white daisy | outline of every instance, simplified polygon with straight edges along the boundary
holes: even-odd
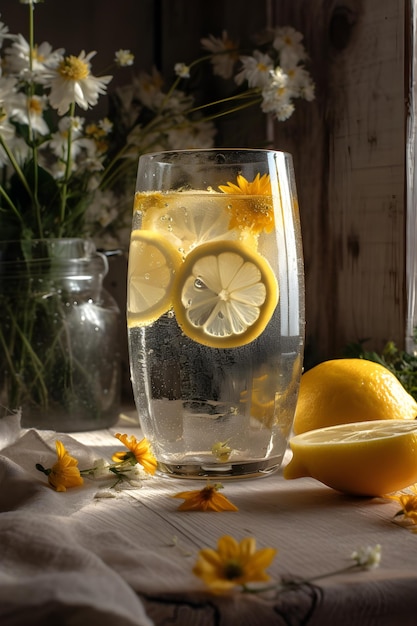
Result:
[[[18,93],[15,98],[14,105],[10,114],[11,119],[25,125],[30,126],[32,130],[42,135],[47,135],[50,129],[43,116],[45,110],[47,105],[47,98],[45,95],[41,96],[34,95],[28,98],[24,93]]]
[[[161,75],[156,68],[152,68],[152,73],[150,74],[146,72],[140,72],[139,77],[133,80],[133,89],[132,98],[135,99],[135,94],[144,106],[150,108],[150,109],[155,108],[155,100],[161,93],[161,89],[163,84],[163,80]]]
[[[108,117],[99,120],[98,125],[101,130],[107,135],[111,132],[112,132],[114,124],[113,123]]]
[[[71,158],[73,162],[84,147],[85,149],[85,142],[81,141],[82,137],[82,131],[84,120],[79,117],[65,117],[59,120],[58,129],[52,136],[50,140],[43,144],[43,149],[48,149],[61,160],[66,162],[68,147],[68,135],[71,127]],[[60,172],[60,168],[56,171]]]
[[[5,67],[8,74],[14,73],[18,74],[31,69],[34,80],[41,82],[43,73],[52,68],[56,67],[62,60],[64,52],[63,47],[54,51],[49,43],[44,42],[38,46],[34,46],[32,53],[32,64],[30,64],[30,45],[20,33],[12,43],[11,46],[5,49]]]
[[[66,56],[50,74],[45,84],[51,89],[50,93],[49,100],[52,107],[58,110],[58,115],[64,115],[69,109],[71,104],[74,102],[83,109],[86,110],[97,103],[99,95],[106,93],[106,86],[112,78],[112,76],[103,76],[99,78],[92,75],[90,71],[91,66],[90,59],[97,53],[94,51],[86,55],[83,50],[78,57],[72,55]]]
[[[235,78],[236,84],[241,85],[246,79],[249,87],[263,87],[268,83],[270,78],[269,75],[270,70],[273,69],[273,62],[271,58],[268,54],[264,54],[257,50],[255,50],[252,56],[243,56],[239,58],[242,64],[242,69],[236,74]]]
[[[0,21],[0,49],[2,45],[4,40],[5,39],[11,37],[11,36],[9,33],[9,29],[4,23]]]
[[[190,67],[186,65],[187,64],[180,62],[182,63],[176,63],[174,67],[174,71],[177,76],[183,78],[190,78]]]
[[[211,61],[213,66],[213,73],[226,79],[232,77],[234,66],[239,57],[237,51],[239,44],[229,38],[226,30],[223,30],[221,39],[211,35],[207,38],[202,38],[201,41],[202,47],[213,54]]]
[[[296,97],[301,97],[309,101],[313,100],[315,96],[314,91],[314,85],[309,74],[303,66],[296,65],[292,67],[283,67],[288,77],[288,87]]]
[[[279,121],[284,121],[290,117],[294,111],[295,107],[291,101],[293,94],[292,90],[288,87],[288,75],[280,67],[276,67],[273,71],[270,72],[270,82],[262,89],[262,96],[263,100],[261,106],[262,110],[266,113],[273,113]]]
[[[130,66],[133,65],[134,59],[134,55],[130,50],[120,49],[115,54],[115,63],[120,67]]]
[[[300,61],[306,59],[306,53],[302,43],[303,35],[291,27],[285,26],[287,27],[278,27],[275,31],[275,36],[273,42],[273,47],[280,53],[280,63],[284,65],[295,65]]]

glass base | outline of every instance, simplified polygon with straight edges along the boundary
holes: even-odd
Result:
[[[276,457],[265,460],[241,463],[209,464],[172,464],[159,462],[158,467],[158,474],[174,478],[195,479],[200,479],[204,478],[225,480],[230,479],[259,478],[269,476],[278,470],[282,461],[282,457]]]

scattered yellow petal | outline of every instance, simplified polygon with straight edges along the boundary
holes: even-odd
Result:
[[[157,461],[152,452],[148,441],[145,437],[139,442],[134,435],[130,435],[117,433],[114,436],[118,439],[128,448],[128,452],[124,451],[113,453],[112,460],[116,462],[122,462],[129,461],[132,465],[139,463],[147,473],[154,475],[157,468]]]
[[[248,537],[239,542],[230,536],[226,535],[219,538],[216,550],[207,548],[200,551],[198,559],[193,569],[193,573],[200,578],[216,593],[223,593],[231,590],[237,586],[244,586],[252,582],[259,582],[268,581],[271,577],[264,571],[269,567],[276,555],[277,549],[267,548],[256,550],[256,540],[252,537]]]
[[[57,492],[65,492],[69,488],[76,487],[82,485],[84,481],[80,474],[80,471],[78,467],[78,461],[67,452],[62,442],[57,440],[56,442],[57,462],[52,467],[48,475],[48,482]]]
[[[185,500],[177,509],[181,511],[214,511],[218,512],[225,511],[238,511],[238,508],[234,505],[223,495],[219,493],[219,489],[223,488],[222,484],[218,483],[214,485],[207,484],[207,486],[200,490],[185,491],[173,495],[174,498],[181,498]]]

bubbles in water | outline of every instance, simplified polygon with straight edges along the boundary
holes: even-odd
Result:
[[[207,289],[206,285],[205,284],[201,279],[202,278],[196,278],[196,280],[194,282],[194,287],[199,290],[206,289]]]

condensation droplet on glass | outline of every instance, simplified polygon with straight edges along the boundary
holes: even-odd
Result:
[[[144,279],[147,280],[151,279],[150,278],[150,274],[149,273],[145,273],[144,275]]]

